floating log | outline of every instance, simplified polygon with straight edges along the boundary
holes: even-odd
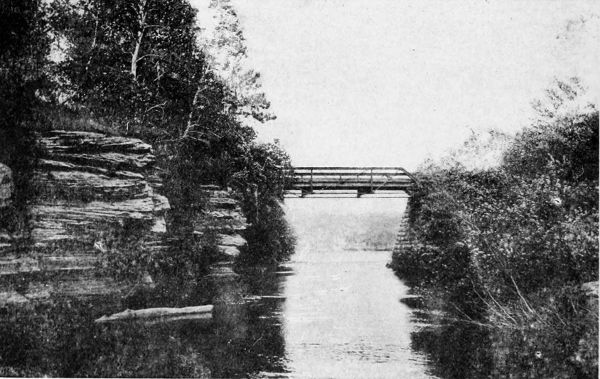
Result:
[[[183,319],[207,319],[212,317],[213,305],[204,305],[202,306],[194,306],[179,308],[151,308],[136,310],[132,310],[128,309],[122,312],[108,316],[104,316],[94,321],[97,323],[101,323],[118,321],[153,320],[158,318],[167,319],[174,319],[178,320]]]

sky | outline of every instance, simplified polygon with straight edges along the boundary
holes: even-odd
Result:
[[[543,90],[551,85],[554,78],[580,77],[595,97],[598,93],[597,68],[600,62],[598,21],[599,1],[493,1],[309,0],[234,0],[246,39],[250,66],[261,73],[263,86],[277,119],[256,128],[262,141],[278,140],[291,156],[293,165],[401,166],[413,170],[426,158],[442,156],[448,149],[458,145],[473,132],[493,128],[512,133],[526,125],[532,116],[531,101],[543,96]],[[207,0],[194,0],[201,18],[206,15]],[[581,23],[581,15],[592,21]]]

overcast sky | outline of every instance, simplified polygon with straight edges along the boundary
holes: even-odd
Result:
[[[495,128],[511,132],[526,124],[531,114],[530,102],[551,84],[553,77],[580,76],[588,86],[597,89],[597,68],[599,63],[598,19],[582,24],[579,19],[592,13],[598,14],[598,1],[493,1],[305,0],[234,0],[246,37],[252,66],[262,73],[264,89],[278,118],[258,129],[263,140],[278,138],[290,154],[294,165],[397,165],[412,169],[429,156],[438,156],[447,148],[462,142],[472,130]],[[201,13],[203,0],[195,0]]]

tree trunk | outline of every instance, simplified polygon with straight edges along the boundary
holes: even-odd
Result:
[[[198,81],[198,85],[193,98],[191,107],[189,112],[188,117],[186,128],[181,138],[183,139],[187,138],[193,126],[192,119],[193,121],[193,113],[198,103],[200,95],[207,87],[207,85],[201,86],[204,81],[209,70],[209,67],[206,65],[204,65],[201,77]]]
[[[199,95],[202,90],[201,86],[199,84],[193,98],[192,104],[188,116],[187,125],[185,130],[182,136],[182,140],[183,139],[187,138],[192,128],[193,123],[192,122],[194,109],[195,109],[198,102]]]
[[[136,82],[137,80],[137,62],[138,64],[140,50],[146,26],[146,18],[147,14],[146,7],[147,0],[141,0],[138,13],[139,19],[139,28],[136,43],[134,50],[132,54],[131,67],[131,74]]]

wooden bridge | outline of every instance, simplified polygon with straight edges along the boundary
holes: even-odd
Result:
[[[290,197],[295,195],[301,197],[309,195],[334,195],[354,195],[359,197],[369,194],[376,194],[382,197],[395,197],[404,194],[415,184],[415,180],[409,172],[400,167],[294,167],[285,171],[286,181],[286,196]]]

